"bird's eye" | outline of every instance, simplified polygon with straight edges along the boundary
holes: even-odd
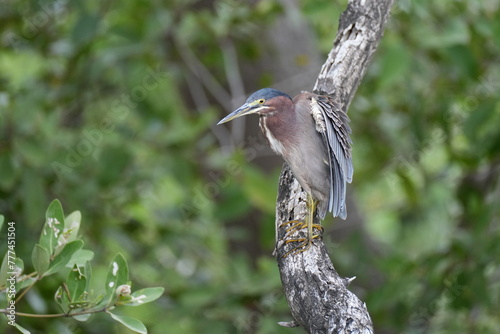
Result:
[[[258,100],[259,105],[260,104],[262,104],[266,101],[263,99],[262,99]]]

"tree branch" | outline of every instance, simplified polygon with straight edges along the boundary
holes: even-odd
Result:
[[[49,318],[72,317],[82,315],[91,314],[103,312],[107,312],[111,309],[115,307],[113,306],[108,306],[103,308],[95,310],[89,310],[78,312],[70,313],[66,313],[44,314],[35,314],[19,312],[15,312],[15,315],[18,316],[36,318]],[[6,314],[11,314],[9,309],[0,309],[0,313]]]
[[[289,168],[285,163],[280,178],[276,214],[277,243],[275,252],[285,293],[294,321],[279,324],[289,327],[299,325],[309,333],[373,333],[373,326],[365,304],[346,288],[353,279],[341,278],[336,271],[327,253],[326,247],[321,239],[314,239],[313,245],[305,251],[284,256],[297,245],[293,242],[287,243],[285,236],[288,240],[306,238],[306,229],[296,231],[292,234],[285,232],[289,225],[282,224],[294,220],[304,221],[306,214],[306,194],[292,174]],[[347,109],[367,69],[368,64],[377,47],[383,33],[383,27],[388,18],[393,0],[351,0],[340,19],[339,29],[332,49],[320,72],[314,88],[314,92],[335,96]],[[319,218],[315,217],[315,223],[319,223]]]
[[[376,50],[383,33],[383,29],[388,17],[394,0],[383,0],[379,1],[373,0],[351,0],[340,18],[339,28],[332,48],[325,63],[322,67],[313,90],[339,97],[347,109],[368,67],[368,63]]]

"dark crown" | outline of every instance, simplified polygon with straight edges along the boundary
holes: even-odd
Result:
[[[282,96],[284,96],[290,99],[291,99],[291,97],[285,93],[282,92],[276,89],[270,88],[264,88],[255,92],[248,98],[246,102],[249,103],[260,99],[269,100],[275,97]]]

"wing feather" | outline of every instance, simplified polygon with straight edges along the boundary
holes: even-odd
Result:
[[[311,112],[316,123],[316,130],[321,134],[326,147],[328,148],[328,152],[330,164],[330,194],[328,204],[328,211],[333,212],[334,217],[346,218],[346,183],[352,182],[353,170],[351,151],[351,146],[352,142],[350,138],[351,130],[349,126],[349,119],[340,104],[331,97],[327,96],[311,94]]]

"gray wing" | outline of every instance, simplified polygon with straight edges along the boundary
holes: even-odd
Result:
[[[351,183],[353,174],[353,169],[351,151],[351,141],[350,136],[351,130],[349,126],[349,120],[340,103],[336,102],[332,97],[320,95],[311,94],[311,100],[312,114],[316,124],[316,130],[321,134],[328,151],[330,166],[330,193],[328,207],[328,211],[333,212],[334,217],[346,218],[346,183]]]

